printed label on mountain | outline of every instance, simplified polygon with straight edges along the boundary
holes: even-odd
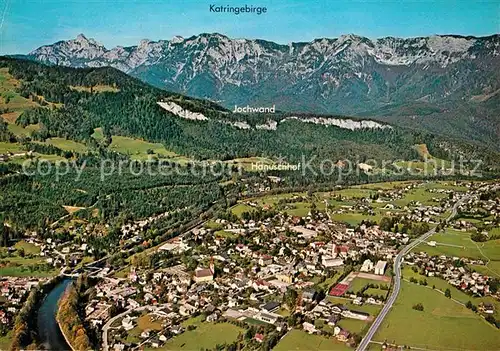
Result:
[[[250,13],[260,15],[264,13],[267,13],[267,7],[255,6],[251,5],[237,6],[228,6],[230,5],[222,6],[218,6],[212,3],[209,7],[209,11],[213,13],[232,13],[236,15],[237,15],[245,13]]]
[[[248,105],[243,107],[241,107],[237,105],[235,105],[233,112],[234,113],[275,113],[275,105],[274,105],[267,107],[259,106],[261,107],[252,107]]]

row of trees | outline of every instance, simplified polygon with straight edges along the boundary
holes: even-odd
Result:
[[[15,351],[28,348],[32,348],[37,349],[39,341],[37,333],[36,318],[35,318],[39,305],[45,296],[53,287],[59,283],[61,279],[60,277],[56,277],[44,284],[39,285],[31,289],[21,309],[17,315],[15,320],[10,348],[11,351]]]
[[[80,351],[86,351],[92,349],[92,345],[88,336],[79,312],[80,308],[80,300],[84,291],[87,289],[86,280],[84,276],[80,276],[76,282],[69,285],[59,302],[59,306],[56,318],[60,327],[62,332],[71,345],[73,349]]]

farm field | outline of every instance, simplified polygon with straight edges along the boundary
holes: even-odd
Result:
[[[60,149],[67,151],[73,151],[79,153],[84,153],[87,151],[87,147],[83,144],[75,141],[57,137],[55,138],[51,138],[47,139],[43,142],[35,142],[43,145],[44,144],[51,145]]]
[[[24,250],[25,254],[33,254],[38,255],[41,251],[40,247],[35,245],[31,243],[29,243],[23,240],[19,241],[13,246],[18,250],[20,250],[20,249]]]
[[[96,140],[100,141],[101,140],[105,137],[104,136],[102,128],[95,128],[94,131],[94,133],[90,136]]]
[[[12,340],[12,332],[10,331],[5,335],[0,337],[0,350],[8,350],[10,347]]]
[[[499,266],[500,256],[500,239],[483,242],[475,242],[470,239],[470,232],[466,232],[450,229],[446,229],[445,231],[435,234],[428,239],[428,241],[436,241],[436,247],[430,246],[426,243],[422,243],[413,250],[417,252],[423,251],[430,255],[444,255],[454,257],[466,257],[474,259],[480,259],[486,262],[491,261],[486,266],[491,270],[489,274],[495,273],[500,274]],[[485,266],[479,269],[487,268]]]
[[[294,350],[299,351],[314,351],[318,350],[329,351],[334,351],[353,350],[346,345],[332,338],[328,338],[318,335],[311,335],[301,330],[293,329],[286,334],[273,350],[274,351],[290,351]]]
[[[475,297],[471,296],[451,285],[443,279],[436,277],[429,277],[423,276],[418,273],[414,272],[410,267],[404,267],[402,270],[402,275],[405,280],[408,280],[412,277],[419,281],[424,279],[427,281],[428,287],[434,287],[444,293],[445,289],[450,289],[451,294],[452,298],[464,304],[465,304],[469,301],[476,306],[480,304],[481,302],[486,303],[493,303],[495,306],[495,317],[500,319],[500,302],[490,297]]]
[[[265,196],[253,199],[249,199],[249,201],[254,202],[261,206],[274,206],[279,203],[280,200],[286,199],[290,199],[296,197],[304,197],[307,195],[304,193],[287,193],[283,194],[267,195]]]
[[[438,292],[425,287],[403,281],[400,295],[375,336],[373,340],[382,342],[385,340],[399,344],[435,350],[479,350],[490,351],[497,350],[500,340],[500,335],[496,329],[472,311],[461,305],[447,298]],[[418,303],[423,303],[424,311],[413,310],[412,306]],[[481,335],[481,338],[471,338],[471,335]],[[411,323],[412,333],[408,329],[409,323]]]
[[[368,220],[378,222],[381,220],[382,216],[381,214],[370,215],[357,212],[348,212],[346,213],[340,213],[334,214],[331,216],[333,220],[341,222],[344,222],[352,226],[356,226],[364,220]]]
[[[417,201],[424,205],[430,206],[439,204],[439,202],[433,200],[436,199],[441,199],[446,198],[447,194],[443,193],[435,193],[427,191],[427,190],[432,188],[432,186],[427,184],[411,190],[405,194],[405,196],[401,199],[396,200],[392,203],[402,207],[406,206],[413,201]]]
[[[355,293],[363,289],[366,285],[371,284],[375,285],[376,286],[389,286],[383,282],[375,280],[357,277],[351,282],[348,291],[351,291]],[[370,289],[375,290],[379,291],[380,292],[376,294],[383,293],[387,294],[386,293],[388,292],[380,289],[372,288]]]
[[[353,188],[348,188],[340,190],[333,191],[329,193],[330,197],[333,198],[338,197],[336,196],[341,196],[343,200],[346,199],[359,199],[368,197],[377,193],[377,190],[369,188],[355,187],[351,187]]]
[[[382,190],[387,190],[399,188],[403,188],[408,185],[412,183],[413,182],[407,181],[396,181],[392,182],[388,182],[372,183],[352,186],[353,189],[357,189],[359,188],[363,189]]]
[[[8,130],[17,136],[30,136],[32,132],[40,129],[40,128],[39,124],[34,124],[23,127],[12,122],[8,124]]]
[[[353,319],[343,318],[338,322],[338,326],[350,332],[350,333],[354,333],[360,335],[364,335],[368,330],[370,323],[366,321],[359,320]]]
[[[234,238],[238,236],[238,234],[222,230],[219,230],[214,233],[216,237],[225,238]]]
[[[231,343],[237,340],[239,334],[244,332],[244,330],[229,323],[199,323],[194,330],[184,332],[183,334],[176,336],[169,340],[160,348],[155,350],[188,350],[213,349],[218,344]]]
[[[23,153],[27,151],[23,150],[21,144],[15,143],[4,142],[0,142],[0,153],[9,153],[7,152],[16,153]]]
[[[0,68],[0,108],[4,109],[8,108],[10,111],[17,112],[21,112],[27,108],[38,106],[36,103],[19,95],[19,93],[15,92],[16,89],[21,83],[10,75],[8,68]]]
[[[44,262],[38,259],[9,259],[0,259],[0,276],[28,277],[51,277],[57,275],[58,271],[52,268],[46,269],[43,264]]]
[[[166,149],[165,146],[159,143],[152,143],[138,139],[121,136],[112,136],[112,141],[108,148],[113,151],[128,155],[133,159],[140,160],[146,160],[151,156],[155,156],[168,159],[174,162],[177,162],[183,164],[189,161],[187,157],[180,156],[173,152]],[[95,131],[93,135],[97,137],[101,137],[103,131]]]
[[[59,271],[48,265],[47,264],[42,256],[31,256],[40,254],[40,248],[32,244],[25,241],[19,241],[14,246],[17,250],[9,254],[6,248],[0,248],[0,276],[32,277],[48,277],[56,275]]]
[[[306,202],[295,202],[297,203],[293,203],[287,204],[285,205],[283,211],[292,216],[296,216],[303,217],[307,216],[310,213],[311,209],[311,204]]]
[[[241,203],[240,203],[231,208],[231,212],[235,215],[239,217],[244,213],[242,212],[249,212],[253,210],[254,210],[254,208],[245,204]]]
[[[137,324],[134,328],[128,331],[126,340],[127,342],[136,343],[141,342],[139,337],[142,332],[146,330],[151,330],[158,331],[162,330],[162,320],[152,316],[146,313],[144,313],[136,319]]]

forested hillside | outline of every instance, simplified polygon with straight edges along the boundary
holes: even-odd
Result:
[[[407,160],[417,159],[423,165],[431,155],[446,162],[458,156],[484,159],[483,172],[494,174],[499,154],[472,144],[466,144],[425,133],[415,133],[398,127],[383,125],[373,128],[363,127],[350,129],[330,124],[339,121],[348,126],[354,123],[349,117],[307,115],[287,113],[265,114],[234,114],[212,102],[190,98],[151,87],[112,68],[92,68],[78,69],[44,65],[34,62],[0,57],[1,80],[0,156],[9,158],[0,161],[0,222],[6,223],[1,229],[2,246],[22,236],[26,229],[37,230],[41,236],[49,235],[68,240],[68,223],[79,227],[89,225],[94,234],[88,238],[97,258],[120,248],[120,226],[131,221],[164,214],[144,236],[144,240],[156,244],[175,234],[177,229],[204,218],[207,211],[223,211],[246,189],[244,184],[259,184],[271,188],[316,189],[340,184],[412,178],[395,172]],[[327,172],[289,172],[251,173],[247,170],[232,174],[235,159],[264,160],[270,162],[309,163],[316,166],[327,160]],[[187,111],[203,114],[205,120],[190,120],[179,116],[159,106],[158,101],[171,101]],[[40,165],[48,167],[45,162],[69,161],[73,166],[67,173],[39,172]],[[386,161],[387,169],[365,173],[358,170],[356,165],[369,160]],[[340,169],[335,163],[345,159],[351,160],[357,171],[339,176]],[[206,160],[212,165],[219,159],[222,172],[208,172],[201,160]],[[141,172],[132,162],[146,160],[153,173]],[[266,178],[268,174],[281,176],[282,182],[276,185]],[[271,129],[258,129],[264,123],[275,123]],[[116,166],[125,161],[125,168],[118,173]],[[29,175],[24,173],[21,164],[27,162]],[[166,169],[159,164],[160,159],[168,161]],[[249,126],[240,129],[237,122]],[[305,120],[318,121],[322,123],[306,123]],[[444,176],[439,169],[436,175]]]
[[[280,120],[291,115],[286,113],[245,115],[232,113],[210,102],[184,97],[149,86],[112,68],[93,68],[77,69],[54,66],[46,66],[30,61],[2,58],[0,66],[8,68],[10,73],[22,83],[18,90],[23,97],[40,102],[41,106],[25,110],[15,122],[20,126],[39,125],[39,129],[31,133],[31,138],[40,141],[55,136],[95,145],[92,135],[96,128],[102,128],[106,144],[115,135],[135,137],[150,141],[163,143],[167,149],[194,159],[214,159],[225,160],[241,157],[261,156],[270,157],[284,157],[293,162],[300,160],[302,156],[333,159],[354,158],[361,160],[370,159],[413,159],[419,157],[412,145],[426,143],[438,150],[440,146],[440,141],[428,133],[412,132],[399,128],[376,129],[368,128],[355,130],[309,123],[292,120],[279,124],[276,130],[248,129],[239,129],[226,122],[245,121],[252,125],[269,120]],[[202,112],[211,119],[202,122],[182,119],[159,107],[157,102],[163,99],[175,101],[194,112]]]

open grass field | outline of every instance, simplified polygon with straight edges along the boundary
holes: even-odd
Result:
[[[367,220],[379,222],[381,220],[382,216],[381,214],[369,215],[357,212],[348,212],[346,213],[341,213],[333,214],[332,217],[333,220],[341,222],[344,222],[352,226],[356,226],[364,220]]]
[[[413,146],[421,158],[421,161],[404,161],[396,162],[395,166],[423,174],[427,174],[430,175],[435,174],[436,171],[440,169],[450,169],[452,166],[451,162],[434,157],[430,154],[426,144],[418,144]]]
[[[95,128],[94,131],[94,133],[90,136],[96,140],[100,141],[101,140],[105,137],[104,136],[102,128]]]
[[[475,350],[490,351],[497,350],[500,343],[500,334],[498,330],[467,308],[447,298],[443,295],[429,288],[406,282],[402,282],[402,289],[396,302],[384,321],[374,338],[375,341],[385,341],[394,342],[398,344],[434,350]],[[417,303],[423,303],[424,311],[413,310],[412,306]]]
[[[144,314],[137,319],[137,327],[141,329],[142,330],[158,330],[156,331],[162,330],[162,324],[163,320],[148,314]]]
[[[451,294],[452,298],[458,301],[463,304],[465,304],[469,301],[476,306],[480,304],[481,302],[486,303],[492,303],[495,307],[495,317],[500,319],[500,301],[497,300],[491,297],[475,297],[471,296],[451,285],[443,279],[436,277],[426,277],[414,272],[410,267],[404,267],[402,271],[403,277],[405,280],[409,280],[412,276],[418,280],[426,279],[429,287],[436,287],[434,288],[443,292],[447,289],[450,289]]]
[[[113,277],[118,278],[127,278],[130,272],[130,267],[128,266],[125,267],[119,270],[114,272]]]
[[[329,289],[336,283],[339,278],[339,277],[341,274],[340,272],[336,272],[334,276],[330,278],[326,278],[324,282],[320,283],[317,283],[317,287],[318,289],[326,292],[326,293],[331,290]]]
[[[66,211],[70,214],[71,214],[75,213],[80,210],[85,209],[85,207],[68,206],[63,206]]]
[[[84,153],[87,151],[87,147],[83,144],[75,141],[57,137],[53,138],[46,139],[44,142],[38,142],[36,143],[43,144],[51,145],[53,146],[66,151],[72,151],[80,153]]]
[[[110,92],[119,92],[120,90],[119,88],[109,85],[96,85],[91,87],[85,86],[70,86],[70,89],[81,92],[91,92],[95,93]]]
[[[311,210],[311,205],[310,203],[302,202],[296,202],[298,203],[293,203],[287,204],[285,209],[283,211],[287,213],[289,215],[303,217],[307,216]]]
[[[28,163],[33,161],[34,160],[45,160],[50,162],[54,162],[66,160],[64,157],[57,155],[35,153],[34,153],[33,154],[31,159],[30,159],[26,156],[18,156],[10,158],[8,162],[10,163],[22,165],[23,163],[27,161]],[[24,152],[22,149],[20,152]]]
[[[279,209],[281,212],[285,212],[290,215],[302,217],[307,216],[311,210],[312,203],[316,204],[316,209],[320,210],[325,209],[324,198],[321,197],[322,193],[315,194],[312,198],[308,199],[306,193],[287,193],[285,194],[281,194],[267,195],[262,197],[249,199],[249,201],[253,202],[260,206]],[[297,197],[301,197],[305,199],[296,199],[296,202],[291,201],[286,203],[280,201],[294,198]]]
[[[16,153],[22,153],[26,152],[26,151],[22,149],[21,144],[15,143],[4,142],[0,142],[0,153],[9,153],[7,152]]]
[[[112,136],[112,141],[109,148],[115,151],[133,156],[142,156],[147,155],[147,151],[150,150],[155,154],[172,157],[176,154],[165,149],[163,145],[159,143],[152,143],[145,141],[133,138],[121,136]]]
[[[21,112],[20,111],[16,111],[14,112],[7,112],[2,114],[1,116],[5,122],[6,121],[9,125],[15,125],[15,122],[17,119],[21,114]]]
[[[300,197],[304,196],[305,198],[306,194],[304,193],[286,193],[284,194],[280,194],[268,195],[252,199],[250,199],[250,201],[254,202],[261,206],[274,206],[279,203],[280,200],[286,199],[290,199],[294,197]]]
[[[366,321],[364,321],[353,319],[343,318],[338,322],[338,326],[350,332],[351,333],[355,333],[359,335],[363,335],[367,332],[370,325],[370,323]]]
[[[217,230],[215,231],[222,230],[223,226],[223,225],[212,220],[208,220],[204,225],[204,228],[208,229]]]
[[[357,292],[361,290],[364,287],[369,284],[373,284],[380,287],[381,286],[388,286],[382,282],[375,280],[363,278],[356,277],[351,283],[348,291]],[[382,291],[385,292],[386,294],[386,291]],[[380,289],[375,289],[378,290]]]
[[[299,351],[315,351],[319,350],[328,351],[335,351],[352,350],[346,345],[332,338],[328,338],[318,335],[311,335],[302,330],[293,329],[287,333],[285,337],[281,340],[273,350],[276,351],[290,351],[294,350]]]
[[[19,95],[16,91],[21,83],[17,80],[8,72],[8,68],[0,68],[0,108],[3,109],[7,108],[11,111],[15,111],[16,112],[25,110],[27,108],[38,106],[36,103]]]
[[[241,203],[239,203],[231,208],[232,213],[240,218],[244,211],[245,212],[249,212],[253,210],[254,210],[254,208],[245,204]]]
[[[57,275],[58,271],[54,269],[46,270],[36,270],[35,265],[14,264],[10,263],[4,265],[0,263],[0,276],[4,277],[8,276],[15,277],[51,277]]]
[[[438,193],[434,193],[427,191],[428,189],[424,186],[423,186],[413,189],[406,193],[404,197],[393,202],[401,207],[406,206],[413,201],[417,201],[424,205],[430,206],[440,204],[433,199],[440,199],[445,198],[448,194]]]
[[[430,162],[434,162],[437,164],[438,168],[442,168],[449,169],[452,165],[450,161],[445,160],[435,157],[430,153],[426,144],[418,144],[414,146],[420,156],[426,161]]]
[[[443,168],[441,163],[438,161],[433,162],[419,161],[400,161],[393,164],[400,169],[402,169],[413,172],[413,174],[431,175],[435,175],[438,169]]]
[[[10,349],[10,345],[12,341],[12,332],[10,331],[5,335],[0,337],[0,350],[8,350]]]
[[[204,319],[203,315],[201,315],[194,317],[190,317],[190,318],[182,322],[181,325],[185,328],[186,328],[191,325],[195,325],[196,326],[200,324],[204,321]]]
[[[381,190],[387,190],[394,189],[403,188],[412,182],[408,181],[396,181],[394,182],[387,182],[373,183],[358,185],[352,186],[353,189],[362,189]]]
[[[27,254],[31,254],[38,255],[41,251],[40,247],[33,244],[27,242],[23,240],[19,241],[13,246],[18,250],[23,249],[26,255]]]
[[[9,123],[8,126],[8,130],[17,136],[30,136],[34,130],[35,131],[36,131],[40,129],[40,125],[38,124],[34,124],[23,127],[14,123]]]
[[[488,232],[490,236],[493,235],[500,235],[500,227],[494,227],[492,228],[491,228]]]
[[[432,182],[427,183],[423,186],[427,189],[441,189],[452,190],[458,192],[463,192],[468,191],[468,189],[464,184],[460,182],[450,181],[434,181]]]
[[[417,252],[423,251],[430,255],[444,255],[452,257],[466,257],[476,259],[482,259],[485,263],[489,260],[492,260],[488,264],[489,268],[500,274],[498,261],[500,261],[500,240],[491,240],[481,243],[472,241],[470,238],[470,233],[451,229],[447,229],[443,232],[437,233],[430,237],[427,241],[436,241],[436,247],[429,246],[427,243],[422,243],[413,250]]]
[[[163,347],[156,350],[189,350],[212,349],[218,344],[231,343],[237,340],[239,333],[243,334],[245,330],[228,323],[199,323],[194,330],[185,332],[167,341]]]
[[[138,343],[141,341],[140,336],[142,332],[147,330],[152,331],[158,331],[162,330],[162,319],[158,319],[146,313],[144,313],[136,319],[137,325],[132,329],[128,331],[125,340],[130,343]]]
[[[234,238],[238,236],[238,234],[222,230],[219,230],[214,233],[216,237],[223,238]]]
[[[20,241],[15,244],[16,251],[12,254],[8,253],[7,248],[0,248],[0,276],[33,277],[49,277],[57,275],[58,271],[52,267],[49,267],[46,263],[44,257],[39,256],[27,257],[31,255],[36,255],[40,253],[40,248],[32,244],[25,241]],[[21,247],[24,251],[24,257],[20,256]]]
[[[322,199],[316,196],[310,199],[306,199],[307,195],[304,193],[289,193],[285,194],[280,194],[268,195],[261,197],[249,199],[248,201],[257,204],[258,206],[272,208],[279,210],[281,212],[285,212],[289,215],[303,217],[307,216],[311,210],[312,203],[316,204],[316,208],[320,210],[325,208],[325,205]],[[231,209],[235,215],[240,216],[242,212],[254,210],[254,208],[244,203],[240,203]],[[296,199],[296,202],[279,202],[281,201],[294,198],[295,197],[302,197],[305,199]]]
[[[133,159],[140,160],[147,160],[149,157],[154,156],[165,158],[178,163],[183,164],[187,163],[189,159],[166,149],[165,146],[159,143],[152,143],[138,139],[121,136],[112,136],[112,141],[108,148],[113,151],[128,155]],[[100,132],[93,132],[98,136]]]
[[[330,194],[332,198],[336,197],[340,195],[344,199],[354,199],[369,198],[371,194],[372,195],[376,194],[377,192],[376,190],[369,188],[355,187],[351,187],[353,188],[349,188],[330,192]]]

